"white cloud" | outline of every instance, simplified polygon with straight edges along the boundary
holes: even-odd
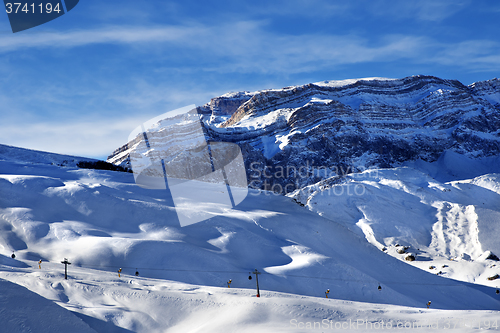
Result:
[[[298,17],[320,18],[329,17],[337,17],[343,15],[352,15],[356,10],[357,4],[350,3],[346,1],[316,0],[274,0],[262,3],[258,6],[251,2],[248,2],[246,7],[247,11],[254,15],[267,17],[277,15],[275,16]]]
[[[435,1],[437,0],[430,0],[422,1],[414,2],[416,15],[418,19],[429,21],[441,21],[457,13],[463,9],[471,2],[469,1],[447,0]]]
[[[162,42],[160,43],[169,42],[182,41],[187,39],[191,36],[196,35],[201,31],[196,27],[187,27],[166,26],[162,27],[151,27],[147,28],[139,27],[105,27],[97,29],[72,31],[68,32],[38,32],[19,35],[0,35],[0,46],[1,52],[6,52],[26,48],[34,48],[45,47],[56,48],[63,47],[67,48],[87,45],[92,44],[104,44],[108,43],[125,44],[139,43]]]
[[[132,47],[131,51],[146,55],[148,50],[168,62],[169,57],[185,57],[191,70],[216,71],[220,73],[238,72],[249,73],[282,73],[289,74],[331,69],[341,65],[376,62],[384,62],[407,59],[420,63],[456,65],[487,62],[496,66],[498,61],[495,56],[500,50],[498,43],[493,41],[468,41],[457,43],[445,43],[418,36],[393,35],[370,40],[353,35],[317,34],[279,34],[268,30],[265,21],[242,21],[234,23],[228,22],[219,25],[209,26],[202,25],[139,27],[127,26],[65,32],[26,34],[18,36],[0,36],[0,52],[12,51],[24,48],[69,48],[95,44],[118,44]],[[487,47],[479,50],[475,45]],[[442,6],[449,6],[440,1]],[[173,49],[178,52],[169,52]]]
[[[440,49],[434,56],[430,56],[426,61],[449,66],[457,66],[465,68],[471,71],[500,71],[500,43],[487,40],[472,40],[453,44],[447,44],[441,45]]]
[[[412,19],[424,21],[440,22],[447,18],[452,16],[464,9],[471,3],[471,0],[427,0],[411,1],[389,0],[384,0],[372,1],[365,1],[366,8],[372,15],[380,17],[386,17],[386,20],[405,20]]]
[[[100,119],[79,121],[52,123],[43,122],[35,123],[13,123],[8,126],[4,126],[0,132],[0,141],[4,144],[51,152],[89,157],[105,158],[115,149],[126,143],[130,132],[144,121],[141,117],[118,120],[116,119]]]

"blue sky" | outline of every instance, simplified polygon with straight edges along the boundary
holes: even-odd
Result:
[[[15,34],[11,32],[6,13],[0,23],[0,143],[61,153],[104,158],[127,140],[129,133],[144,121],[170,110],[191,104],[203,105],[213,97],[232,91],[268,89],[328,80],[379,76],[397,78],[419,74],[432,75],[448,79],[457,79],[467,84],[500,76],[500,1],[425,0],[421,1],[377,0],[339,1],[321,0],[249,1],[82,0],[71,12],[49,23]]]

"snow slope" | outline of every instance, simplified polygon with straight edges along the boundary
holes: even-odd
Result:
[[[85,161],[98,161],[94,159],[53,153],[39,151],[35,150],[16,147],[0,144],[0,159],[4,160],[13,161],[23,161],[24,163],[35,164],[44,164],[64,166],[70,166],[74,167],[78,162]]]
[[[96,331],[90,328],[86,323],[71,312],[56,304],[52,301],[33,292],[15,283],[0,279],[0,317],[2,321],[0,329],[1,332],[34,332],[43,333],[64,332],[87,333],[96,333]]]
[[[415,332],[427,332],[438,329],[451,329],[455,332],[482,332],[487,328],[494,330],[498,329],[498,311],[470,310],[435,310],[432,305],[430,309],[340,300],[263,291],[261,298],[256,298],[254,291],[249,289],[212,287],[182,283],[165,280],[123,275],[119,279],[116,274],[90,269],[70,268],[70,279],[64,280],[57,263],[44,263],[41,271],[36,267],[10,269],[1,265],[0,276],[25,286],[46,298],[36,296],[47,303],[52,303],[52,308],[44,303],[31,303],[29,316],[35,319],[21,327],[30,328],[35,332],[115,332],[119,333],[134,332],[253,332],[257,330],[264,333],[285,332],[324,332],[334,330],[368,332],[400,330]],[[76,316],[86,322],[93,330],[77,330],[83,323],[77,322],[69,329],[63,326]],[[53,318],[60,313],[54,310],[55,305],[47,298],[74,312],[67,317]],[[7,305],[3,304],[1,310],[15,306],[19,309],[25,300],[22,295],[16,299],[12,297]],[[28,317],[26,310],[16,313],[3,311],[1,317],[15,319]],[[17,326],[9,326],[9,333],[30,331]],[[43,319],[35,316],[42,306],[49,312]],[[9,291],[11,295],[23,288],[11,283]],[[8,282],[0,280],[2,286]]]
[[[0,165],[0,253],[6,258],[14,251],[18,264],[1,261],[0,277],[20,284],[78,314],[93,329],[102,332],[112,329],[148,332],[161,331],[170,328],[172,332],[236,330],[241,325],[242,331],[257,327],[284,327],[281,331],[290,331],[290,321],[297,317],[307,319],[358,320],[365,316],[371,320],[410,318],[421,321],[443,317],[462,318],[443,310],[463,310],[473,318],[493,318],[500,307],[500,299],[494,288],[449,279],[420,269],[387,255],[358,235],[356,230],[298,206],[292,199],[254,190],[235,210],[223,210],[213,213],[214,218],[181,229],[167,191],[142,189],[135,185],[132,174],[27,163],[23,161],[1,160]],[[429,180],[425,176],[402,168],[397,180],[390,170],[381,170],[379,178],[369,184],[375,189],[383,186],[395,191],[414,178],[422,183]],[[463,183],[445,185],[457,193],[462,186],[476,184],[495,189],[498,184],[484,177]],[[249,272],[256,269],[264,273],[259,277],[262,299],[249,298],[255,294],[255,280],[248,280]],[[63,281],[63,265],[59,262],[65,258],[70,259],[69,280]],[[443,309],[426,317],[425,305],[431,299],[433,309]],[[428,216],[428,206],[415,204],[423,216]],[[443,193],[438,182],[427,191]],[[331,300],[320,300],[329,288]],[[491,210],[494,205],[491,198],[486,207]],[[123,269],[121,279],[116,275],[119,267]],[[231,290],[226,287],[228,279],[232,279]],[[36,263],[39,259],[43,260],[41,270]],[[140,273],[139,278],[132,277],[137,269]],[[460,196],[452,191],[449,195]]]
[[[500,286],[499,281],[487,279],[500,272],[500,266],[496,260],[485,260],[484,252],[500,253],[500,243],[498,236],[500,229],[500,192],[499,188],[500,174],[487,174],[470,179],[458,180],[446,182],[436,180],[449,177],[446,167],[434,178],[423,172],[409,167],[402,167],[390,169],[378,169],[349,175],[342,179],[335,178],[294,192],[291,196],[311,210],[326,218],[339,223],[366,239],[371,244],[393,256],[402,260],[412,253],[416,258],[411,264],[434,273],[455,279],[492,286]]]

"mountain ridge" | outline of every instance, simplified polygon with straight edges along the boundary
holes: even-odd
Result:
[[[369,168],[386,168],[398,166],[405,162],[420,160],[434,163],[447,150],[474,158],[493,156],[500,154],[500,84],[498,79],[478,82],[467,86],[456,80],[446,80],[431,76],[412,76],[401,79],[387,79],[377,78],[337,81],[327,81],[283,88],[249,92],[229,93],[212,99],[209,103],[196,108],[207,141],[223,141],[237,143],[242,150],[248,177],[248,182],[252,187],[262,189],[281,189],[290,184],[295,189],[310,185],[334,175],[343,176],[338,170],[362,171]],[[135,140],[115,150],[108,158],[108,162],[130,168],[130,153],[143,137],[139,136]],[[157,131],[162,156],[167,156],[166,161],[185,158],[170,151],[171,143],[166,142],[169,131],[182,131],[180,126],[169,124]],[[307,177],[302,177],[297,174],[276,177],[276,170],[307,168]],[[324,175],[319,175],[314,168],[325,169]],[[266,172],[272,174],[271,178],[265,177]],[[150,137],[155,138],[156,133],[149,133]]]

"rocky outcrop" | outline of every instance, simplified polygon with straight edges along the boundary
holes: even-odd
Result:
[[[445,80],[430,76],[413,76],[397,80],[387,79],[368,79],[340,81],[328,81],[300,86],[254,92],[231,93],[213,99],[205,105],[197,108],[207,140],[234,142],[241,147],[246,165],[249,185],[253,187],[288,192],[332,176],[358,171],[372,167],[392,167],[409,160],[436,161],[444,151],[449,150],[475,158],[500,154],[500,81],[496,79],[475,83],[469,86],[453,80]],[[128,157],[134,145],[129,143],[114,152],[107,161],[117,164],[130,164]],[[177,154],[168,139],[168,133],[175,128],[166,126],[158,138],[168,154]]]

